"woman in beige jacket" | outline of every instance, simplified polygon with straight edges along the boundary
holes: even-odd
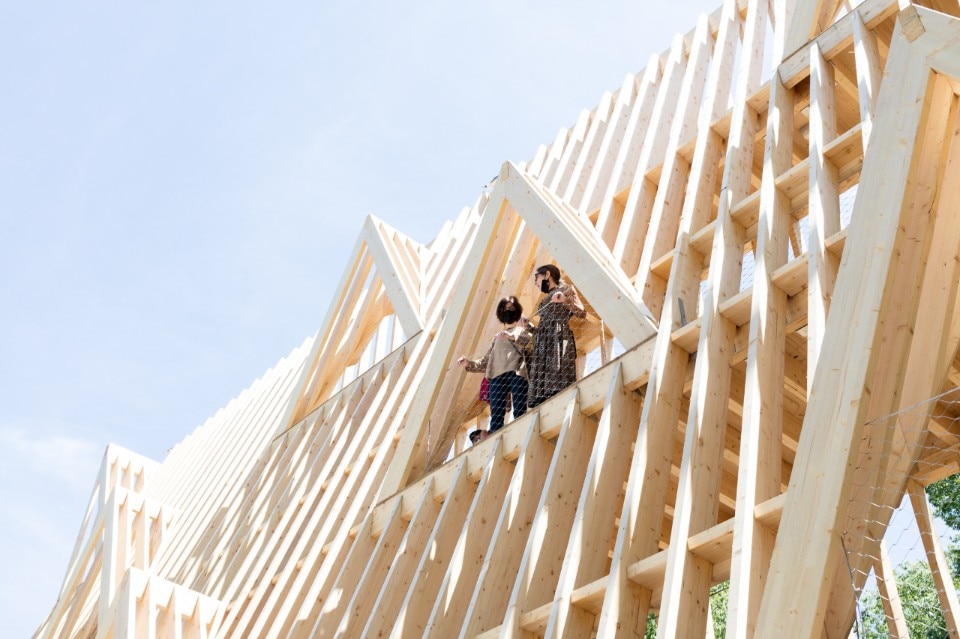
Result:
[[[504,328],[496,334],[486,354],[480,360],[471,360],[461,355],[457,362],[471,372],[484,372],[489,382],[489,396],[491,415],[489,432],[493,433],[503,427],[509,399],[512,403],[512,409],[514,420],[527,412],[528,383],[526,362],[532,345],[532,335],[529,330],[518,324],[522,317],[523,309],[516,297],[511,296],[500,300],[496,310],[496,315],[499,321],[504,324]]]

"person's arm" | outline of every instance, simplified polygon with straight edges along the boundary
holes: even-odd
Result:
[[[492,351],[492,344],[491,347],[481,359],[477,360],[472,360],[462,356],[458,358],[457,363],[464,367],[467,372],[486,372],[488,360]]]
[[[530,329],[521,327],[510,336],[519,349],[524,349],[532,340],[532,334]]]
[[[586,318],[586,312],[577,292],[573,286],[569,286],[569,290],[567,302],[568,306],[572,315],[581,319]]]
[[[523,357],[529,360],[532,356],[533,352],[533,334],[528,330],[523,330],[517,340],[516,343]]]
[[[521,317],[518,323],[520,327],[521,327],[531,334],[531,339],[533,334],[538,328],[533,324],[530,321],[527,317]]]
[[[566,285],[560,290],[554,292],[551,298],[552,302],[560,304],[567,310],[570,315],[582,319],[586,317],[586,312],[575,288],[570,285]]]

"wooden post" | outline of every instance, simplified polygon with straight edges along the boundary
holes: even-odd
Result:
[[[951,639],[960,638],[960,607],[949,564],[941,546],[935,527],[935,522],[924,488],[914,481],[908,481],[907,488],[922,541],[935,586]]]
[[[776,187],[776,179],[790,168],[792,163],[794,92],[785,88],[776,73],[771,81],[757,238],[741,433],[737,491],[737,503],[731,564],[731,582],[728,602],[727,627],[732,636],[748,638],[753,636],[775,534],[754,517],[757,506],[779,495],[781,483],[781,452],[787,301],[784,291],[772,283],[773,273],[787,261],[787,231],[791,223],[789,199]]]
[[[880,546],[880,553],[874,564],[875,573],[879,592],[885,613],[887,627],[891,639],[909,639],[909,634],[904,613],[897,586],[894,571],[885,542],[881,541]]]
[[[896,398],[901,378],[892,373],[884,388],[870,384],[881,363],[891,373],[902,370],[905,352],[901,334],[916,311],[915,281],[917,262],[904,262],[903,251],[910,248],[901,226],[901,217],[910,215],[899,203],[906,204],[907,184],[916,181],[916,140],[923,135],[922,121],[930,75],[921,46],[912,46],[902,34],[896,33],[887,67],[891,90],[881,90],[877,110],[877,126],[889,133],[882,144],[875,139],[865,163],[851,233],[859,234],[859,241],[844,254],[821,356],[815,375],[822,393],[809,404],[786,503],[757,626],[757,636],[818,637],[839,556],[838,524],[845,511],[851,468],[869,403],[870,396]],[[890,302],[895,299],[902,303],[895,310]]]

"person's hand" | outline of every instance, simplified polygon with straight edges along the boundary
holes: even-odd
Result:
[[[464,356],[460,356],[457,361],[458,364],[462,366],[466,366],[467,360],[468,359]]]
[[[506,339],[510,339],[510,335],[505,331],[500,331],[500,332],[496,334],[496,339],[500,339],[501,340]]]
[[[529,328],[530,324],[529,320],[525,317],[521,317],[518,323],[521,327],[525,328]]]
[[[562,303],[566,302],[566,298],[563,292],[555,292],[551,298],[551,302]]]

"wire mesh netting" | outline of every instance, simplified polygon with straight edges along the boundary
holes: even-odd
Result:
[[[931,639],[956,635],[958,607],[956,587],[960,558],[960,515],[960,479],[956,446],[960,425],[960,390],[954,389],[866,425],[853,482],[846,521],[841,536],[847,571],[847,592],[856,616],[850,637],[866,638],[895,637]]]
[[[576,382],[591,374],[623,354],[626,349],[588,305],[583,304],[576,291],[570,287],[573,302],[560,317],[553,317],[541,307],[533,317],[500,330],[483,346],[488,349],[480,358],[460,358],[467,371],[482,374],[484,379],[477,394],[457,409],[452,420],[460,425],[454,446],[443,455],[444,461],[522,416],[529,410],[549,400]]]

